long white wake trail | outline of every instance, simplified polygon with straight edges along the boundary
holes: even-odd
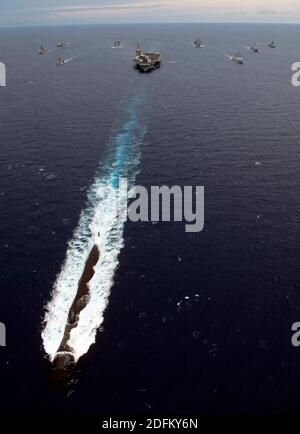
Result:
[[[78,290],[78,285],[92,248],[96,243],[100,251],[100,257],[94,269],[95,273],[88,284],[89,292],[88,304],[80,313],[77,326],[71,330],[68,345],[71,349],[76,362],[84,354],[95,341],[96,334],[102,323],[118,263],[118,256],[124,243],[123,234],[124,227],[127,217],[127,207],[121,207],[116,213],[116,200],[119,189],[119,180],[126,178],[130,189],[134,184],[140,158],[140,149],[145,133],[140,121],[140,114],[139,99],[135,96],[124,113],[126,120],[118,123],[122,126],[115,129],[111,137],[108,149],[108,155],[104,164],[100,165],[93,184],[89,189],[87,205],[81,213],[78,225],[68,246],[64,263],[54,285],[51,300],[46,307],[45,324],[42,334],[44,348],[52,362],[64,337],[65,328],[68,321],[69,312]],[[127,201],[127,190],[120,193],[126,197],[119,197],[119,201]]]

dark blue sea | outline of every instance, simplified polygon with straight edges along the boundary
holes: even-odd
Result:
[[[7,66],[7,86],[0,88],[0,287],[0,321],[6,325],[7,347],[0,347],[0,406],[2,414],[126,414],[285,413],[300,411],[300,350],[291,345],[291,325],[300,319],[299,267],[300,151],[300,91],[291,84],[291,65],[300,60],[300,27],[295,25],[205,24],[181,25],[152,25],[49,27],[0,30],[0,60]],[[186,233],[184,223],[126,223],[104,317],[94,343],[79,360],[68,384],[58,387],[53,384],[51,368],[42,337],[46,309],[82,211],[87,209],[91,188],[109,170],[120,170],[113,159],[120,143],[125,154],[121,155],[122,164],[134,164],[135,183],[142,186],[205,186],[205,227],[201,233]],[[146,50],[160,50],[163,62],[161,69],[143,75],[134,69],[133,60],[137,41]],[[227,57],[238,51],[247,59],[242,67]],[[199,51],[193,47],[193,40],[199,36],[205,41],[205,47]],[[122,50],[113,50],[110,45],[115,38],[125,42]],[[45,56],[37,56],[41,44],[53,49]],[[258,54],[251,53],[245,46],[256,43],[261,50]],[[61,51],[53,50],[59,39],[68,43]],[[57,68],[56,58],[61,54],[69,61]],[[271,39],[277,43],[277,49],[266,48]]]

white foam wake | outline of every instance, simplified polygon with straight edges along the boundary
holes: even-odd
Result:
[[[95,341],[96,334],[103,321],[104,315],[118,262],[118,256],[124,243],[123,234],[124,225],[127,218],[127,207],[121,207],[116,211],[116,200],[127,201],[127,191],[118,190],[119,179],[126,177],[129,188],[133,185],[139,161],[140,145],[144,136],[144,131],[140,128],[135,113],[137,108],[133,106],[130,111],[130,119],[112,141],[110,148],[114,147],[114,157],[100,171],[102,175],[96,177],[88,195],[88,204],[81,214],[78,225],[68,247],[65,261],[54,285],[52,297],[46,308],[45,325],[42,334],[44,348],[52,362],[63,338],[69,311],[78,290],[78,284],[84,270],[87,259],[93,246],[98,243],[100,251],[100,258],[95,267],[95,273],[89,284],[90,296],[88,305],[80,312],[78,324],[71,332],[68,345],[72,348],[76,362],[84,354]],[[118,197],[117,191],[126,197]]]

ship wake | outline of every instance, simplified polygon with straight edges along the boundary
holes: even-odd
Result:
[[[124,244],[123,232],[127,216],[127,206],[119,207],[120,203],[127,204],[127,190],[119,189],[119,180],[126,178],[129,188],[134,185],[140,158],[140,149],[145,133],[139,118],[139,100],[135,96],[124,112],[127,119],[119,121],[121,127],[115,128],[109,143],[108,152],[105,163],[100,165],[93,184],[89,189],[86,207],[82,210],[78,225],[68,246],[64,263],[53,287],[52,297],[46,308],[42,338],[44,348],[52,363],[59,352],[69,352],[76,363],[95,341],[97,331],[102,325],[104,316],[118,263],[118,258],[120,251]]]

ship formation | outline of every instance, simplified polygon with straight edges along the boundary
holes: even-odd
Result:
[[[134,59],[135,67],[138,70],[143,73],[147,73],[152,71],[161,67],[162,62],[161,58],[161,54],[158,52],[145,52],[141,49],[138,43],[136,50]],[[234,62],[238,64],[243,65],[245,61],[244,57],[239,52],[233,55],[225,55],[228,57]],[[199,38],[196,38],[193,43],[194,48],[204,48],[205,46],[203,40]],[[257,45],[244,45],[244,47],[253,53],[258,53],[261,51]],[[116,49],[120,49],[124,47],[121,40],[115,40],[113,42],[111,48]],[[42,45],[37,53],[42,56],[47,54],[52,50]],[[59,66],[63,65],[68,62],[62,57],[58,57],[55,65]],[[59,41],[56,46],[57,50],[65,47],[69,45],[62,41]],[[276,48],[275,41],[270,41],[272,42],[266,44],[265,46],[272,49]]]
[[[63,378],[69,375],[76,362],[74,350],[70,343],[70,339],[72,332],[78,325],[81,312],[85,309],[89,302],[90,298],[90,292],[89,285],[95,273],[95,268],[101,257],[101,236],[98,231],[97,235],[94,234],[92,247],[86,261],[81,275],[77,285],[77,291],[74,299],[68,312],[67,319],[64,328],[62,338],[60,342],[53,358],[53,367],[57,378]],[[135,68],[144,74],[152,71],[161,67],[161,54],[158,52],[144,52],[138,44],[136,50],[134,59]],[[231,56],[227,55],[231,60],[237,64],[244,65],[244,60],[243,55],[239,52]],[[42,45],[37,53],[42,56],[48,54],[50,50]],[[202,41],[198,38],[193,43],[194,47],[199,48],[205,47]],[[66,60],[62,57],[59,57],[56,64],[58,66],[63,65],[71,59]],[[113,43],[112,48],[122,48],[122,42],[116,39]],[[251,52],[256,53],[260,51],[256,45],[246,46]],[[62,48],[66,46],[65,42],[61,41],[56,44],[56,48]],[[273,49],[277,47],[273,41],[265,46]]]

